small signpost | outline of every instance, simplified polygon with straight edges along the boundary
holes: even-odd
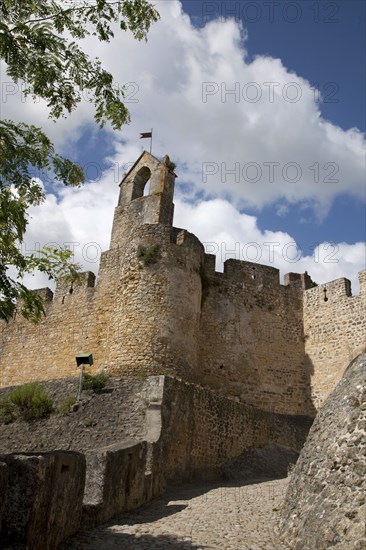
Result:
[[[80,367],[80,371],[79,386],[77,396],[77,402],[80,400],[82,388],[84,370],[84,366],[87,365],[93,365],[93,355],[91,354],[78,354],[77,356],[76,354],[76,359],[77,367]]]

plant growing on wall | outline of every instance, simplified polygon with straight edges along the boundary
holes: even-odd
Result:
[[[63,400],[58,409],[59,413],[62,415],[66,415],[70,413],[71,409],[72,406],[76,403],[76,399],[75,396],[68,396]]]
[[[169,161],[167,165],[168,169],[172,172],[174,172],[175,168],[176,168],[176,164],[172,161]]]
[[[139,245],[137,249],[137,258],[142,261],[145,267],[157,263],[158,259],[160,259],[161,255],[161,246],[158,244],[156,244],[151,246],[147,246]]]

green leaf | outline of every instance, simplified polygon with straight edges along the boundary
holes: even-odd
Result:
[[[98,41],[108,41],[114,37],[114,27],[130,31],[137,40],[145,39],[152,23],[158,20],[159,14],[147,0],[125,0],[117,1],[97,0],[92,5],[86,0],[70,6],[51,0],[0,0],[0,59],[5,61],[7,74],[15,83],[26,82],[25,95],[42,98],[46,101],[51,119],[57,119],[73,111],[82,100],[82,91],[86,90],[94,105],[96,122],[102,127],[108,122],[115,130],[130,122],[130,115],[122,100],[124,96],[123,89],[113,84],[113,76],[103,68],[99,59],[90,59],[80,46],[80,39],[94,35]],[[45,193],[36,176],[43,172],[56,183],[73,186],[81,185],[84,181],[83,169],[71,160],[64,158],[55,152],[53,144],[40,128],[23,123],[16,123],[10,120],[0,120],[0,318],[8,322],[17,311],[29,321],[38,322],[43,316],[43,305],[40,295],[26,288],[21,281],[25,274],[37,269],[47,274],[49,278],[64,277],[73,282],[80,280],[79,267],[73,263],[71,251],[67,250],[43,249],[39,255],[24,256],[20,250],[28,223],[28,208],[41,204],[45,199]],[[12,278],[9,274],[10,268],[16,273]]]

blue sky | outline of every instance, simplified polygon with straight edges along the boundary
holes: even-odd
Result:
[[[48,201],[34,212],[27,234],[27,248],[32,249],[39,242],[74,243],[76,258],[86,269],[97,270],[97,263],[86,258],[83,249],[91,241],[99,251],[108,248],[113,212],[122,175],[149,144],[148,140],[139,140],[139,133],[154,128],[153,153],[160,158],[167,152],[177,165],[175,225],[189,229],[218,254],[217,269],[230,256],[274,265],[284,272],[307,270],[319,283],[343,276],[349,277],[357,291],[357,273],[365,264],[365,94],[365,3],[361,1],[213,2],[157,0],[156,5],[162,19],[150,31],[147,43],[138,43],[127,33],[117,33],[111,44],[99,44],[88,38],[84,45],[91,56],[98,56],[115,77],[116,85],[126,85],[131,124],[116,133],[107,127],[100,131],[94,123],[92,106],[86,99],[70,117],[55,124],[47,119],[47,109],[42,102],[35,105],[14,92],[8,95],[3,116],[43,125],[61,154],[67,155],[84,167],[89,180],[82,190],[55,188],[45,181]],[[284,252],[294,242],[303,253],[295,263]],[[248,243],[255,243],[263,253],[247,255]],[[276,243],[276,256],[271,259],[266,248],[268,242]],[[35,278],[34,286],[41,285],[40,278]]]
[[[223,22],[230,18],[243,25],[248,34],[245,44],[248,62],[261,55],[279,58],[287,69],[306,79],[315,88],[314,95],[318,102],[322,117],[345,130],[355,127],[365,132],[366,64],[365,30],[366,5],[363,1],[319,2],[308,1],[280,2],[257,1],[253,2],[203,2],[188,0],[182,2],[183,9],[189,15],[194,26],[201,28],[209,21],[216,19]],[[279,216],[273,203],[258,209],[247,205],[243,211],[256,216],[259,229],[289,232],[307,255],[321,241],[356,243],[365,239],[365,206],[362,200],[345,192],[336,196],[327,215],[320,219],[309,204],[292,204],[286,213]],[[102,131],[95,149],[82,134],[77,152],[88,158],[98,157],[102,164],[110,143]],[[91,166],[90,175],[95,174]]]
[[[248,32],[247,50],[251,59],[258,55],[268,55],[280,59],[287,68],[305,78],[324,95],[320,105],[322,116],[345,130],[356,127],[364,133],[366,120],[365,110],[366,86],[366,3],[361,0],[346,0],[335,2],[304,0],[293,2],[244,1],[212,2],[201,2],[194,0],[184,0],[183,7],[198,27],[218,16],[223,20],[232,16],[244,25]],[[309,250],[314,244],[323,240],[351,243],[364,240],[366,232],[364,202],[344,194],[336,198],[327,217],[317,224],[310,210],[305,212],[293,207],[284,217],[278,216],[271,205],[258,212],[246,208],[247,213],[257,213],[259,227],[290,232],[304,250]]]
[[[267,55],[280,58],[286,67],[307,79],[324,93],[325,97],[321,110],[324,116],[345,129],[355,126],[365,132],[365,97],[366,93],[365,80],[366,58],[366,3],[362,0],[344,0],[337,2],[302,0],[294,2],[281,1],[203,2],[195,0],[184,0],[182,4],[186,12],[192,16],[192,20],[196,25],[200,25],[216,16],[223,18],[233,15],[247,28],[249,36],[248,44],[249,56]]]

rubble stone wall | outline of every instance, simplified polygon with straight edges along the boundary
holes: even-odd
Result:
[[[313,369],[313,374],[311,378],[311,391],[313,402],[317,409],[320,407],[342,377],[346,367],[355,357],[366,351],[366,271],[359,272],[360,290],[359,295],[352,296],[350,281],[344,278],[337,279],[329,283],[320,285],[304,292],[304,327],[305,349],[306,356]]]
[[[287,273],[284,286],[279,283],[279,271],[273,267],[231,259],[225,262],[224,273],[215,272],[215,257],[205,253],[203,244],[188,231],[173,226],[173,198],[175,175],[167,157],[161,162],[145,151],[122,181],[119,201],[115,211],[110,248],[102,254],[97,282],[94,273],[84,273],[78,285],[59,281],[54,296],[49,289],[40,289],[45,301],[45,316],[39,325],[34,325],[17,316],[8,324],[0,323],[0,388],[30,381],[74,376],[76,372],[75,356],[80,353],[92,353],[94,358],[93,372],[105,368],[113,376],[172,375],[208,387],[219,393],[265,410],[286,414],[315,415],[314,401],[319,405],[339,379],[348,357],[359,353],[366,333],[364,301],[366,272],[361,273],[363,294],[351,298],[345,278],[327,284],[327,302],[323,300],[323,285],[311,290],[311,278],[306,274]],[[144,195],[144,188],[150,180],[149,194]]]
[[[366,509],[366,435],[366,354],[362,354],[350,364],[343,377],[318,413],[291,477],[284,505],[281,511],[281,533],[284,541],[292,550],[312,550],[316,548],[330,548],[337,550],[351,549],[360,550],[366,547],[365,525]]]

